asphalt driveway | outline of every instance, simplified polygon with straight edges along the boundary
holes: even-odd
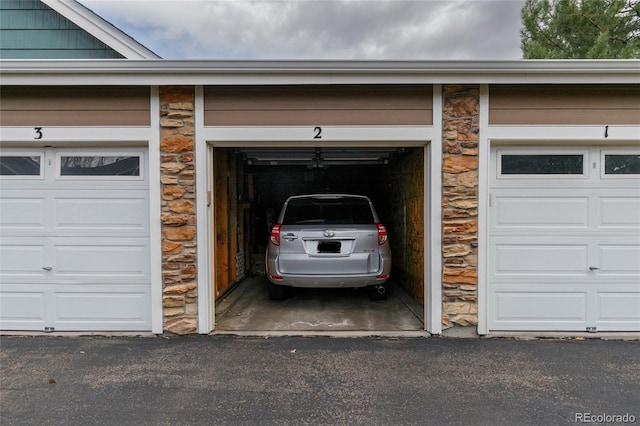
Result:
[[[4,337],[0,338],[1,386],[0,419],[3,425],[77,425],[100,424],[118,425],[261,424],[359,424],[390,425],[394,424],[473,425],[574,424],[586,419],[623,423],[623,416],[640,424],[640,341],[410,338],[364,338],[292,337],[252,338],[217,335],[213,336],[128,338],[120,337]]]

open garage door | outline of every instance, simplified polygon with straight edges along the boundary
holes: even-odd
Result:
[[[542,147],[496,147],[492,151],[490,234],[489,330],[503,330],[534,331],[640,331],[640,153],[638,149],[588,147],[564,149],[546,146]]]
[[[347,193],[365,195],[372,200],[382,221],[388,227],[393,255],[392,283],[414,304],[422,305],[424,298],[424,219],[425,190],[424,185],[424,147],[379,146],[373,147],[259,147],[216,148],[213,153],[214,199],[214,221],[215,265],[213,269],[216,298],[222,298],[237,283],[248,277],[263,276],[265,251],[270,231],[285,200],[292,195],[320,193]],[[418,312],[406,312],[415,319],[422,316],[421,305]],[[419,319],[412,327],[418,331],[424,328]],[[367,301],[367,291],[362,291],[360,298]],[[261,300],[267,298],[265,286]],[[326,294],[318,297],[326,303]],[[342,304],[335,309],[346,309]],[[292,327],[293,321],[285,327]]]

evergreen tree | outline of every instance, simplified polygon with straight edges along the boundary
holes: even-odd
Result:
[[[617,59],[640,58],[640,0],[527,0],[521,12],[524,27],[521,31],[521,47],[524,59]]]

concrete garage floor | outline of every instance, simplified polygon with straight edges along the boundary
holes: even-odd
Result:
[[[391,291],[387,301],[370,301],[366,289],[292,289],[289,297],[282,301],[273,301],[268,298],[266,276],[260,275],[244,280],[217,302],[215,333],[225,333],[249,335],[289,335],[293,334],[312,335],[382,335],[425,336],[423,316],[423,307],[397,286],[391,284]]]

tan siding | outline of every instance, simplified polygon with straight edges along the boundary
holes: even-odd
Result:
[[[3,126],[150,126],[150,92],[148,87],[106,87],[102,86],[18,87],[2,87],[0,94],[0,121]]]
[[[529,85],[524,86],[508,85],[495,85],[490,87],[489,106],[489,125],[634,125],[640,124],[640,85]]]
[[[432,86],[401,85],[395,86],[338,86],[255,86],[251,87],[231,86],[211,86],[205,88],[205,126],[230,125],[380,125],[432,125]]]

